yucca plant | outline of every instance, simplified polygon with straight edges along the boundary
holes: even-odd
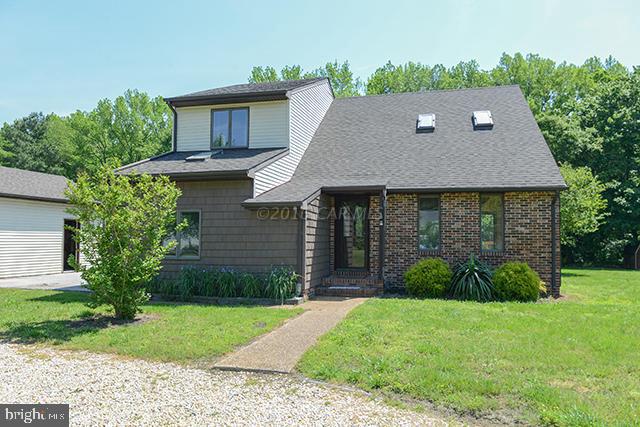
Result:
[[[267,282],[266,295],[271,298],[281,300],[282,305],[285,299],[292,297],[295,293],[297,281],[298,281],[299,275],[290,268],[285,266],[273,268],[269,275]]]
[[[235,297],[236,295],[238,280],[238,275],[232,268],[223,267],[218,271],[217,278],[217,282],[218,296],[224,298]]]
[[[494,289],[491,277],[492,275],[490,268],[472,255],[470,255],[469,259],[465,262],[457,266],[454,272],[449,289],[449,294],[452,298],[460,300],[469,300],[473,301],[486,302],[493,299]]]
[[[252,274],[246,273],[241,274],[239,279],[241,286],[242,292],[242,296],[248,298],[258,298],[262,296],[262,284],[260,278]]]

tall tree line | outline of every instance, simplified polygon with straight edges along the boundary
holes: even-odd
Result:
[[[520,86],[553,153],[570,188],[562,194],[562,235],[563,253],[568,262],[617,265],[630,263],[640,235],[640,68],[629,69],[611,57],[604,60],[592,57],[579,66],[538,56],[517,54],[503,54],[494,68],[483,70],[475,60],[465,61],[451,67],[413,62],[398,65],[389,62],[376,69],[364,82],[354,74],[348,61],[327,63],[315,69],[305,70],[299,65],[288,65],[277,71],[273,66],[257,66],[250,71],[249,82],[259,82],[317,77],[329,77],[337,97],[515,84]],[[0,127],[0,165],[66,175],[73,180],[80,171],[94,171],[113,160],[125,164],[170,150],[172,115],[162,99],[130,89],[114,100],[102,99],[92,111],[78,111],[65,117],[35,113]]]
[[[172,113],[161,97],[151,98],[148,94],[133,90],[128,90],[114,100],[105,99],[100,100],[92,111],[76,111],[68,116],[62,117],[55,114],[32,113],[11,123],[5,123],[0,130],[0,165],[62,175],[74,180],[80,171],[94,172],[104,165],[114,161],[124,164],[134,162],[171,149]]]
[[[248,79],[255,82],[304,77],[329,76],[337,97],[504,85],[519,85],[525,96],[570,188],[561,194],[563,253],[567,262],[607,265],[631,265],[640,234],[640,68],[629,69],[611,57],[606,59],[590,58],[581,65],[558,62],[536,55],[503,54],[495,67],[485,70],[474,60],[464,61],[452,67],[411,62],[398,65],[388,62],[374,71],[364,83],[352,75],[348,62],[330,64],[305,73],[298,65],[285,66],[279,74],[273,67],[255,67]]]

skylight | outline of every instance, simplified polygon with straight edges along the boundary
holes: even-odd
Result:
[[[209,159],[214,153],[209,151],[207,152],[203,152],[197,153],[186,158],[186,161],[190,162],[193,161],[205,161]]]
[[[473,111],[473,122],[474,128],[487,129],[491,129],[493,126],[493,120],[491,112],[488,109],[483,111]]]
[[[416,130],[419,132],[424,132],[433,131],[435,128],[435,113],[429,113],[427,114],[419,114],[417,119]]]

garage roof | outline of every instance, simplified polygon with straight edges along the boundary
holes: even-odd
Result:
[[[64,194],[68,184],[67,178],[62,176],[7,167],[0,167],[0,197],[4,197],[59,202],[67,202],[68,198]]]

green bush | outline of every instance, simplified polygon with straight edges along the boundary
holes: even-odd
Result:
[[[211,269],[204,269],[199,272],[195,294],[198,296],[213,297],[217,296],[219,292],[218,287],[218,271]]]
[[[493,280],[496,297],[501,300],[506,301],[520,301],[522,302],[535,301],[539,298],[540,292],[540,279],[536,272],[531,269],[525,262],[507,262],[499,267],[494,273]]]
[[[196,297],[214,297],[227,298],[241,296],[245,298],[259,298],[264,297],[283,300],[291,297],[295,294],[296,284],[299,276],[288,267],[275,267],[268,276],[266,289],[263,276],[238,272],[230,267],[221,267],[217,269],[194,266],[184,266],[176,279],[165,279],[155,278],[146,285],[146,292],[163,295],[179,301],[189,301]]]
[[[232,269],[227,267],[222,267],[218,272],[217,278],[218,288],[218,296],[226,298],[233,297],[237,296],[237,290],[239,278],[239,274]]]
[[[261,280],[256,276],[252,274],[246,273],[240,274],[240,281],[242,296],[246,298],[260,298],[263,292]]]
[[[409,295],[420,298],[438,298],[444,296],[446,288],[449,284],[452,277],[452,273],[450,268],[446,262],[439,258],[422,259],[406,271],[404,275],[404,280],[406,289]]]
[[[157,277],[152,279],[146,287],[146,292],[153,294],[170,295],[174,295],[175,291],[175,280],[167,279]]]
[[[297,282],[300,276],[289,267],[282,266],[273,268],[268,277],[267,281],[266,296],[270,298],[282,300],[280,301],[284,304],[284,300],[294,296]]]
[[[75,183],[71,182],[65,194],[71,202],[67,210],[83,225],[74,230],[74,241],[82,247],[86,263],[72,263],[90,290],[88,305],[92,308],[108,305],[117,319],[132,320],[142,311],[141,306],[150,299],[146,287],[160,273],[163,259],[174,244],[162,245],[171,228],[179,229],[185,224],[175,225],[176,204],[181,192],[166,176],[154,177],[145,174],[134,177],[114,173],[115,164],[107,163],[92,175],[80,173]]]
[[[490,301],[493,297],[494,289],[492,281],[490,268],[472,255],[469,260],[457,266],[454,272],[448,292],[451,298],[462,300],[468,300],[484,302]]]

